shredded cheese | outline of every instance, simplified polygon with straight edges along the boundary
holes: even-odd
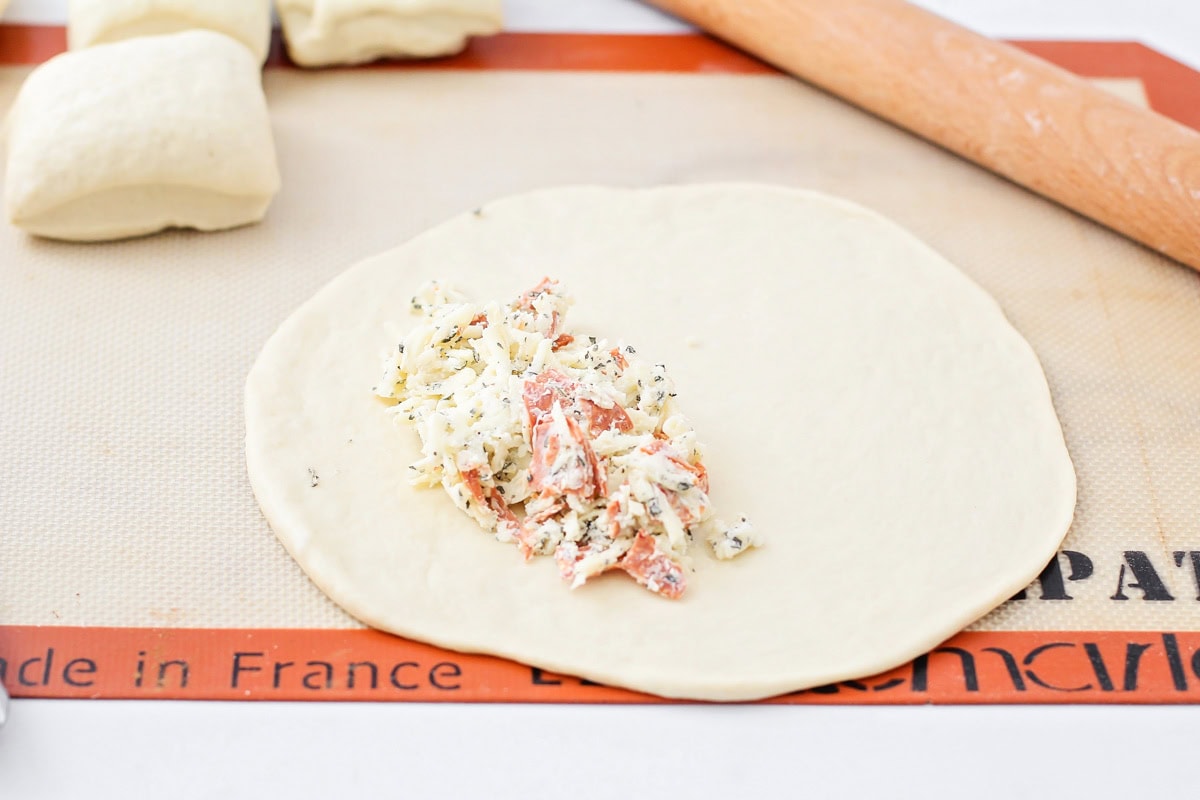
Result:
[[[552,555],[573,589],[606,570],[622,569],[650,591],[677,598],[685,589],[689,544],[698,525],[712,531],[707,538],[716,558],[728,559],[762,543],[744,516],[732,527],[712,518],[703,450],[689,421],[677,411],[674,386],[664,366],[643,361],[632,346],[568,333],[563,325],[572,300],[548,277],[511,303],[472,303],[452,288],[431,281],[410,302],[421,321],[386,359],[384,376],[375,390],[399,421],[414,425],[422,442],[422,458],[409,468],[413,485],[444,488],[458,507],[502,541],[516,543],[525,557]]]

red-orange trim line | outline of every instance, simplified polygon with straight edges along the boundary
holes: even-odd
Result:
[[[455,653],[370,630],[293,630],[101,628],[47,626],[0,626],[0,677],[15,697],[298,700],[632,703],[668,702],[660,698],[594,684],[488,656]],[[1200,632],[995,632],[962,634],[911,663],[874,677],[831,685],[768,700],[772,704],[918,704],[1047,703],[1132,704],[1200,702]]]
[[[373,69],[419,69],[609,71],[750,74],[772,74],[775,69],[753,57],[702,34],[622,34],[512,33],[475,39],[464,53],[452,57],[418,62],[391,61],[369,67]],[[1152,106],[1161,113],[1200,130],[1200,73],[1142,44],[1127,41],[1107,42],[1043,41],[1020,40],[1011,44],[1085,77],[1139,78],[1145,83]],[[0,25],[0,64],[37,64],[66,49],[66,34],[62,26]],[[268,66],[290,65],[276,31]]]
[[[771,74],[775,68],[751,56],[701,34],[522,34],[512,33],[475,39],[462,54],[428,61],[390,61],[367,68],[402,68],[406,70],[550,70],[584,72],[665,72]],[[1144,82],[1152,107],[1168,117],[1200,130],[1200,73],[1138,42],[1013,41],[1013,45],[1087,78],[1139,78]],[[66,49],[66,30],[58,25],[0,25],[0,65],[37,65]],[[268,66],[291,65],[276,31]]]

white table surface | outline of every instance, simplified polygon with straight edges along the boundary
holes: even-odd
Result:
[[[1185,797],[1196,791],[1190,776],[1200,718],[1199,707],[867,707],[553,706],[17,700],[0,735],[0,798],[112,798],[363,797],[430,798],[771,797],[1008,798],[1017,796],[1128,797]],[[920,4],[989,35],[1000,37],[1139,40],[1200,69],[1200,2],[1191,0],[920,0]],[[631,0],[506,0],[511,30],[663,32],[687,28]],[[67,0],[14,0],[5,19],[28,22],[63,22]]]

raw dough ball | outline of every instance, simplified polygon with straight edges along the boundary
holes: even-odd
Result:
[[[1073,518],[1075,475],[1038,359],[989,295],[938,254],[898,226],[866,209],[820,194],[754,185],[708,185],[640,190],[573,188],[538,192],[492,203],[345,272],[298,309],[266,344],[247,381],[246,409],[248,476],[275,533],[315,583],[352,614],[377,628],[457,649],[507,656],[536,666],[664,695],[719,700],[751,699],[880,672],[928,650],[1023,589],[1053,556]],[[698,546],[687,593],[677,602],[654,597],[630,580],[600,578],[571,592],[548,557],[527,564],[456,508],[444,491],[413,488],[405,475],[420,455],[420,439],[372,394],[384,361],[411,324],[409,300],[426,279],[443,279],[480,301],[515,296],[550,270],[577,299],[571,313],[575,331],[626,341],[647,361],[666,364],[677,384],[679,402],[706,446],[715,514],[748,514],[767,544],[730,562],[718,562]],[[687,338],[703,334],[704,348],[688,347]]]
[[[261,220],[280,182],[258,63],[245,47],[223,34],[199,30],[163,36],[143,37],[59,55],[32,72],[20,90],[10,118],[5,202],[9,221],[34,234],[68,240],[105,240],[145,234],[174,226],[214,231]]]
[[[245,44],[261,65],[266,59],[270,44],[271,20],[269,0],[70,0],[68,16],[68,46],[73,50],[140,36],[159,35],[194,29],[208,29],[223,33]]]
[[[502,26],[501,0],[276,0],[289,54],[295,63],[304,66],[361,63],[387,57],[430,57],[457,53],[465,47],[468,36],[495,34]]]

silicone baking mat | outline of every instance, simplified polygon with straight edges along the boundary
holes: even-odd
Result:
[[[643,185],[719,180],[755,180],[831,191],[876,209],[915,231],[992,292],[1043,361],[1080,480],[1078,515],[1062,551],[1029,589],[937,650],[885,675],[812,689],[771,703],[1192,702],[1200,694],[1200,276],[702,36],[506,35],[478,42],[462,57],[425,65],[300,72],[275,57],[264,75],[285,184],[264,225],[218,234],[176,232],[120,243],[84,246],[36,240],[0,227],[0,676],[15,696],[599,702],[652,702],[650,698],[488,657],[449,652],[364,629],[321,595],[286,554],[260,516],[243,471],[241,400],[244,376],[273,328],[326,281],[360,258],[394,246],[438,221],[508,193],[557,184]],[[1135,43],[1023,43],[1026,48],[1200,128],[1200,75]],[[63,47],[62,29],[0,26],[0,105],[7,106],[30,67]]]

